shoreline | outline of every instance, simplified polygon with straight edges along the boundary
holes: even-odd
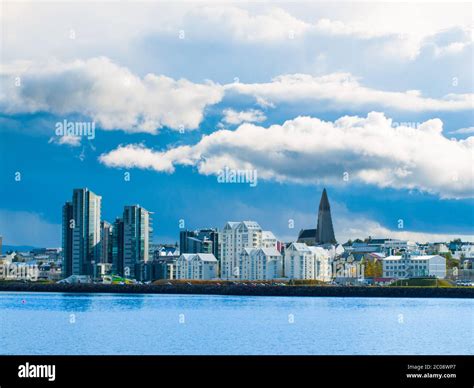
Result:
[[[185,284],[163,285],[115,285],[93,284],[52,284],[30,283],[0,283],[0,292],[49,292],[72,293],[101,293],[124,294],[169,294],[202,295],[259,296],[285,296],[308,297],[367,297],[420,298],[474,298],[474,288],[410,287],[393,287],[333,286],[266,286],[218,285],[189,285]]]

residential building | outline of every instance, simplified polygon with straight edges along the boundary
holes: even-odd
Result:
[[[240,222],[227,222],[221,234],[221,268],[221,277],[224,279],[239,279],[241,269],[241,254],[245,248],[277,248],[277,243],[276,239],[272,233],[267,231],[263,231],[259,224],[254,221],[244,221]]]
[[[183,253],[176,262],[175,269],[176,279],[199,280],[209,280],[216,279],[218,275],[218,262],[216,258],[213,254],[205,253]]]
[[[283,258],[279,251],[274,247],[264,247],[262,248],[244,248],[241,254],[240,265],[241,269],[240,274],[240,280],[269,280],[283,277]]]
[[[446,278],[446,260],[444,257],[437,255],[429,255],[415,256],[405,252],[403,255],[397,256],[389,256],[382,259],[383,277],[386,278],[402,278],[425,277],[429,277]]]
[[[445,254],[449,252],[449,250],[448,246],[444,243],[435,243],[433,244],[432,253],[435,254]]]
[[[270,231],[262,231],[262,243],[261,243],[263,248],[273,248],[277,249],[279,244],[276,238],[272,232]]]
[[[331,280],[332,273],[331,264],[331,257],[327,250],[321,247],[317,247],[309,246],[303,243],[292,243],[285,251],[285,268],[284,272],[285,276],[291,279],[318,280],[327,282]]]

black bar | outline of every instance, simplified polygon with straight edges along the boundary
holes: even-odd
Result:
[[[105,387],[122,386],[140,387],[145,386],[180,387],[184,384],[192,384],[196,386],[269,387],[286,385],[290,387],[303,385],[314,387],[340,387],[344,385],[362,387],[404,387],[408,386],[443,387],[472,387],[474,382],[473,365],[473,357],[469,356],[0,356],[0,388],[8,388],[22,386],[52,386],[59,387],[80,386],[93,387],[101,385]],[[49,381],[47,377],[19,377],[19,367],[28,365],[55,365],[54,381]]]

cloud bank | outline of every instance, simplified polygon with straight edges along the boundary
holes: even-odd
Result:
[[[85,59],[65,63],[55,61],[40,65],[28,62],[3,65],[0,75],[4,87],[0,94],[0,112],[8,115],[45,112],[60,116],[78,114],[87,117],[96,122],[99,128],[105,130],[121,130],[132,133],[140,132],[156,134],[160,128],[167,127],[176,130],[197,130],[205,115],[206,108],[222,101],[225,95],[231,103],[233,96],[246,95],[254,97],[256,104],[266,108],[282,104],[290,104],[329,110],[343,111],[349,109],[392,109],[409,112],[452,111],[472,110],[473,94],[449,94],[440,99],[423,97],[419,91],[414,90],[402,92],[383,91],[363,86],[358,79],[349,73],[333,73],[319,77],[306,74],[288,74],[279,76],[266,83],[233,83],[222,85],[208,81],[204,83],[194,83],[185,79],[176,80],[163,75],[148,74],[141,78],[125,68],[104,57]],[[228,108],[223,110],[223,123],[236,125],[245,122],[263,122],[266,118],[262,110],[248,109],[240,112]]]
[[[440,99],[423,97],[419,90],[411,90],[403,92],[394,92],[374,89],[362,86],[357,78],[348,73],[332,73],[327,75],[317,77],[306,74],[289,74],[276,77],[270,82],[249,84],[237,83],[226,85],[226,90],[241,94],[254,96],[257,101],[261,100],[271,103],[282,103],[307,104],[324,103],[326,108],[343,110],[350,108],[378,107],[389,108],[402,111],[418,112],[427,111],[448,111],[471,110],[473,106],[474,94],[449,94]]]
[[[460,140],[446,138],[442,133],[442,122],[438,119],[428,120],[416,128],[401,126],[392,127],[392,120],[377,112],[370,112],[367,117],[345,116],[333,122],[310,117],[298,117],[278,125],[264,127],[248,123],[241,124],[235,131],[220,130],[202,138],[197,144],[176,147],[165,151],[156,151],[139,144],[122,145],[111,151],[100,156],[99,161],[110,167],[151,169],[160,172],[172,173],[177,165],[195,166],[201,175],[214,175],[226,167],[236,169],[257,169],[260,179],[307,184],[317,184],[321,183],[344,184],[347,179],[366,184],[399,189],[414,189],[438,194],[444,198],[465,198],[473,196],[474,175],[473,166],[474,137]]]
[[[200,84],[193,83],[185,79],[176,80],[162,75],[148,74],[141,78],[105,57],[98,57],[83,61],[79,60],[67,63],[53,62],[42,64],[25,63],[6,67],[1,74],[3,83],[6,87],[4,92],[0,94],[0,109],[6,114],[48,112],[60,116],[72,114],[80,114],[90,117],[104,130],[119,129],[129,132],[139,132],[156,133],[159,128],[165,126],[175,129],[197,129],[202,120],[205,108],[220,101],[223,93],[220,86],[211,82]],[[16,77],[20,77],[20,86],[15,85]]]

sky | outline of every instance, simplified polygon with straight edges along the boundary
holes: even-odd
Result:
[[[283,241],[295,241],[301,228],[315,228],[319,200],[324,187],[328,190],[337,241],[373,236],[425,241],[474,240],[473,8],[470,2],[265,2],[182,2],[6,1],[1,4],[2,45],[0,75],[0,231],[4,244],[54,247],[61,244],[61,206],[71,198],[73,188],[85,187],[102,196],[102,218],[110,222],[122,214],[124,205],[138,204],[153,212],[154,242],[178,242],[180,228],[223,227],[226,221],[255,220]],[[222,171],[243,171],[257,177],[257,181],[234,183],[218,179]],[[94,129],[93,133],[60,132],[59,127],[88,122]]]

